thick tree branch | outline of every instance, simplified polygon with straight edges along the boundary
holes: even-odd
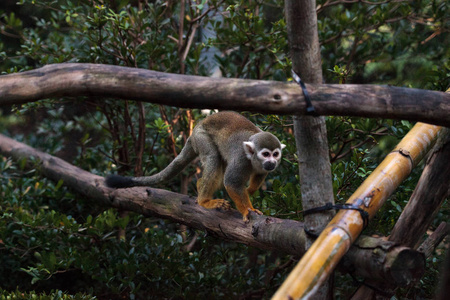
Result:
[[[64,184],[87,198],[91,199],[100,205],[140,213],[147,216],[154,216],[172,220],[206,232],[211,235],[227,240],[241,243],[263,249],[278,251],[297,256],[303,255],[305,251],[305,234],[302,222],[291,220],[285,220],[266,216],[252,215],[251,221],[247,224],[243,222],[241,214],[235,210],[228,211],[210,210],[204,208],[197,204],[194,198],[184,195],[154,188],[138,187],[117,190],[109,188],[104,185],[104,178],[85,171],[58,158],[42,152],[0,134],[0,154],[11,157],[15,160],[27,159],[33,169],[37,165],[44,176],[56,181],[63,180]],[[395,279],[400,270],[389,268],[393,264],[402,264],[406,278],[402,276],[402,280],[414,280],[417,273],[409,271],[423,269],[424,265],[416,259],[418,253],[384,240],[366,237],[355,244],[346,256],[344,269],[351,272],[370,268],[374,272],[357,272],[367,276],[382,276]],[[376,246],[372,247],[368,246],[367,241]],[[396,262],[400,259],[401,263]]]
[[[400,286],[405,286],[422,277],[425,271],[425,255],[419,252],[393,242],[377,238],[365,236],[361,236],[350,249],[348,253],[343,258],[340,264],[340,268],[344,268],[348,273],[379,281]],[[371,251],[371,256],[367,255],[366,251]]]
[[[0,105],[19,104],[55,97],[95,96],[137,100],[178,107],[244,110],[285,115],[303,115],[306,107],[301,89],[295,84],[279,82],[205,77],[170,74],[134,68],[121,67],[109,65],[81,64],[56,64],[30,71],[0,76]],[[450,95],[443,92],[385,86],[362,85],[307,84],[313,104],[320,115],[338,115],[402,119],[418,121],[450,127]]]
[[[424,242],[418,247],[418,251],[424,253],[425,257],[431,257],[431,256],[434,252],[440,243],[449,235],[450,235],[450,224],[446,223],[447,222],[442,222],[433,232],[432,234],[428,236]]]
[[[61,159],[35,149],[0,134],[0,154],[18,160],[27,159],[32,168],[37,166],[42,174],[52,180],[56,181],[63,180],[65,185],[82,195],[98,203],[103,206],[136,212],[148,216],[154,216],[175,221],[206,232],[211,235],[224,239],[241,243],[263,249],[282,251],[286,253],[299,256],[304,253],[304,246],[305,234],[303,228],[303,223],[292,220],[285,220],[252,214],[250,223],[245,223],[242,219],[242,215],[236,210],[227,211],[213,210],[206,209],[196,203],[195,198],[165,190],[145,187],[137,187],[125,189],[117,189],[108,188],[104,183],[104,178],[81,169],[68,163]]]

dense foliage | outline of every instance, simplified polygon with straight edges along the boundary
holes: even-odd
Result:
[[[165,298],[269,298],[281,283],[292,265],[291,257],[223,242],[177,224],[101,207],[67,189],[62,182],[52,182],[42,177],[37,170],[24,169],[25,163],[2,157],[0,161],[0,282],[0,297],[47,299],[73,299],[62,292],[72,294],[74,299]],[[37,68],[50,63],[79,62],[111,64],[184,74],[275,80],[290,80],[290,64],[282,1],[210,1],[54,0],[3,0],[0,6],[0,66],[3,74]],[[203,117],[204,112],[125,101],[84,97],[80,99],[51,99],[17,107],[1,108],[0,131],[99,175],[114,173],[141,175],[154,173],[161,169],[179,152],[197,120]],[[324,75],[326,82],[380,83],[445,91],[450,82],[449,3],[444,0],[410,2],[404,1],[318,1],[319,32],[322,49]],[[328,116],[327,121],[334,189],[337,201],[345,200],[412,126],[409,122]],[[272,131],[287,145],[282,166],[267,182],[267,188],[258,192],[253,201],[265,214],[286,218],[302,219],[296,156],[290,118],[246,113],[260,128]],[[388,234],[411,194],[420,173],[418,168],[390,199],[365,233]],[[444,258],[441,251],[430,259],[429,270],[421,283],[399,293],[400,297],[432,297],[438,277],[438,264]],[[194,195],[197,166],[191,166],[178,178],[168,185],[167,189]],[[336,298],[345,298],[355,289],[352,280],[339,274],[336,284]],[[450,216],[447,202],[435,220],[435,226]]]

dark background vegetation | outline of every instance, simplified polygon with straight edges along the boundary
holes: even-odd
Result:
[[[219,240],[175,223],[101,207],[63,186],[63,182],[52,182],[42,177],[37,170],[24,171],[25,162],[14,162],[9,158],[0,156],[0,295],[26,299],[36,295],[66,299],[149,299],[153,298],[184,299],[270,298],[291,269],[296,258]],[[2,0],[0,4],[0,66],[2,74],[24,71],[52,63],[75,62],[110,64],[192,75],[217,76],[286,81],[290,79],[290,65],[282,1],[248,1],[54,0]],[[51,99],[25,105],[0,108],[0,132],[64,159],[96,174],[150,175],[163,168],[181,149],[197,120],[203,118],[205,112],[126,101],[86,97]],[[325,82],[330,83],[387,84],[444,91],[450,84],[449,2],[445,0],[429,1],[382,1],[371,4],[367,1],[318,1],[318,25]],[[334,187],[337,202],[344,202],[397,142],[412,126],[411,122],[343,117],[327,117],[327,122]],[[297,164],[290,117],[243,113],[261,128],[275,133],[287,146],[281,167],[255,196],[253,202],[264,214],[302,220]],[[390,199],[371,223],[365,234],[388,235],[414,188],[420,173],[420,165]],[[446,245],[445,242],[427,261],[428,270],[420,283],[398,291],[397,298],[433,298]],[[193,164],[165,188],[194,195],[198,169]],[[346,299],[355,289],[355,279],[337,272],[335,284],[335,299]],[[433,226],[449,218],[449,204],[446,200]]]

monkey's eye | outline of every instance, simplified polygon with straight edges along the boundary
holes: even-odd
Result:
[[[273,158],[274,156],[275,158],[279,156],[279,153],[278,152],[274,152],[273,154]]]
[[[262,153],[263,157],[269,157],[270,155],[270,153],[266,151]]]

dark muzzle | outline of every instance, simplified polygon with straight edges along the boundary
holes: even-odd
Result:
[[[270,162],[266,162],[263,164],[263,168],[268,171],[273,171],[276,167],[276,163]]]

